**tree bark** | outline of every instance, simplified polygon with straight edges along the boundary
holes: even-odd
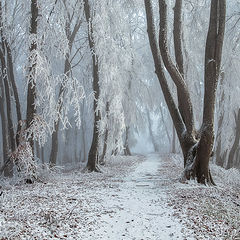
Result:
[[[0,49],[1,68],[3,81],[5,92],[6,108],[7,114],[8,130],[9,138],[9,142],[10,148],[12,152],[15,150],[15,142],[13,122],[12,115],[12,109],[10,92],[10,88],[7,75],[7,68],[3,51]]]
[[[209,26],[206,44],[205,53],[205,68],[204,85],[205,83],[204,98],[203,121],[201,129],[201,136],[197,150],[196,165],[196,174],[198,182],[203,183],[214,184],[210,173],[209,166],[210,157],[211,157],[213,149],[214,137],[214,122],[215,102],[217,85],[219,77],[221,63],[223,42],[224,38],[225,27],[226,9],[226,0],[212,0],[211,5]]]
[[[0,97],[0,114],[1,118],[2,134],[2,138],[3,156],[3,167],[0,172],[1,175],[4,170],[4,175],[7,177],[11,176],[11,169],[9,169],[6,165],[9,158],[8,153],[9,153],[8,136],[7,121],[5,113],[4,94],[4,89],[2,81],[2,79],[0,79],[0,92],[1,90]]]
[[[160,27],[159,40],[159,45],[163,62],[177,88],[178,101],[179,109],[182,118],[184,122],[189,136],[193,136],[194,125],[193,110],[189,92],[186,84],[183,77],[183,60],[181,46],[181,0],[176,0],[175,10],[174,25],[174,38],[175,52],[177,63],[181,69],[182,73],[180,72],[171,59],[168,49],[167,32],[167,5],[165,0],[159,0]]]
[[[27,106],[26,121],[27,125],[26,126],[28,130],[31,126],[33,121],[34,121],[34,117],[36,113],[35,103],[36,93],[36,78],[35,80],[36,63],[37,57],[35,51],[37,51],[37,44],[36,42],[32,42],[30,48],[30,54],[33,54],[34,60],[32,65],[30,65],[29,70],[28,88],[27,95]],[[38,24],[37,20],[39,16],[38,15],[38,1],[36,0],[31,0],[31,11],[30,30],[30,34],[36,35],[37,34]],[[34,148],[33,133],[31,133],[31,134],[28,138],[32,151],[33,157],[34,155]],[[31,64],[31,60],[29,59],[30,64]]]
[[[173,124],[172,135],[173,133],[172,138],[172,153],[176,153],[176,134],[175,129]]]
[[[8,74],[12,87],[14,95],[16,110],[17,115],[17,119],[18,123],[17,122],[16,140],[16,145],[19,146],[20,141],[19,137],[20,138],[21,124],[22,117],[21,108],[18,91],[16,83],[14,74],[13,65],[12,53],[11,49],[9,45],[9,43],[6,43],[7,56],[8,70]]]
[[[86,20],[88,24],[88,39],[89,45],[92,55],[93,77],[93,83],[94,101],[93,105],[94,115],[94,124],[92,142],[90,150],[88,154],[87,170],[91,171],[95,171],[99,172],[100,171],[98,167],[98,142],[99,136],[98,127],[97,125],[100,120],[100,114],[97,110],[97,106],[100,92],[99,83],[98,61],[96,53],[95,54],[94,39],[92,25],[92,21],[90,11],[90,7],[89,2],[88,0],[84,0],[84,9]]]
[[[174,10],[174,22],[173,31],[174,43],[175,57],[178,69],[184,80],[184,66],[183,62],[182,43],[182,0],[176,0]]]
[[[159,36],[159,49],[156,37],[156,32],[154,22],[152,5],[150,0],[145,0],[145,5],[149,40],[155,65],[155,70],[157,75],[171,116],[177,133],[184,157],[184,164],[185,168],[183,177],[184,179],[197,178],[198,182],[206,184],[214,184],[209,169],[209,161],[212,153],[214,138],[214,134],[213,130],[216,90],[220,69],[224,34],[225,28],[226,4],[226,0],[212,0],[208,34],[205,51],[205,88],[203,118],[201,130],[199,133],[195,133],[192,105],[188,88],[183,78],[183,72],[182,59],[178,59],[179,56],[176,56],[177,64],[180,70],[173,64],[168,51],[167,30],[167,6],[165,0],[159,0],[160,27]],[[180,18],[181,14],[181,0],[176,0],[174,21],[175,27],[175,54],[179,53],[181,56],[181,34],[180,30],[181,24]],[[161,61],[161,56],[165,66],[177,88],[177,92],[179,104],[179,109],[177,109],[167,83]]]

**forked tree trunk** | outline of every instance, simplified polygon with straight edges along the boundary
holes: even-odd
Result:
[[[204,97],[204,102],[203,121],[201,129],[201,136],[197,150],[196,161],[196,174],[197,178],[200,183],[213,183],[209,168],[209,162],[212,155],[214,140],[214,116],[215,108],[216,92],[219,76],[221,64],[223,42],[224,38],[225,27],[226,7],[226,0],[212,0],[211,5],[209,26],[206,44],[205,53],[205,71],[204,82],[205,86]]]
[[[90,12],[90,6],[88,0],[84,0],[84,9],[86,20],[88,24],[88,39],[89,45],[92,55],[93,78],[93,83],[94,101],[93,105],[94,115],[94,124],[92,142],[88,156],[87,169],[90,171],[95,171],[99,172],[100,170],[98,166],[98,141],[99,137],[98,126],[97,127],[99,120],[100,122],[100,113],[97,112],[97,106],[100,92],[99,83],[99,76],[98,61],[97,56],[95,52],[94,39],[92,25],[92,20]]]
[[[203,120],[201,130],[198,132],[195,131],[192,105],[188,88],[184,79],[183,66],[183,62],[181,46],[181,16],[182,0],[176,0],[174,12],[174,43],[177,68],[171,59],[168,49],[167,32],[167,5],[165,0],[159,0],[160,27],[159,36],[159,43],[156,36],[156,30],[154,25],[153,8],[150,0],[145,0],[145,5],[149,40],[155,65],[155,70],[157,75],[171,116],[174,124],[184,157],[184,164],[185,168],[184,172],[183,179],[197,178],[198,182],[206,184],[214,184],[209,169],[209,161],[212,153],[214,138],[214,117],[216,90],[219,76],[221,61],[223,40],[225,28],[226,0],[212,0],[211,4],[210,19],[205,51],[205,90],[204,101]],[[163,69],[162,60],[171,77],[177,88],[178,102],[178,108],[176,105],[166,79]]]

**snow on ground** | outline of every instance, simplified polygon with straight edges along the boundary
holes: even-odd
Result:
[[[2,184],[3,193],[0,197],[0,239],[87,239],[135,240],[208,239],[240,239],[239,224],[240,220],[239,209],[240,199],[239,188],[240,179],[238,170],[230,170],[231,176],[224,170],[214,167],[214,175],[218,186],[210,188],[202,186],[194,182],[182,185],[178,180],[182,170],[180,166],[182,165],[180,157],[176,155],[161,155],[153,154],[148,156],[120,157],[112,159],[104,169],[104,174],[74,172],[55,175],[46,182],[20,185]]]

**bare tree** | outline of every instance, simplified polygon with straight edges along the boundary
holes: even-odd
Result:
[[[12,175],[12,168],[13,164],[11,160],[10,162],[8,154],[6,156],[6,145],[10,145],[9,146],[8,152],[14,152],[16,148],[19,144],[19,133],[21,128],[20,123],[22,119],[20,105],[19,96],[15,80],[14,73],[14,69],[12,55],[11,44],[6,36],[6,32],[7,28],[4,24],[4,20],[3,13],[6,9],[6,6],[2,6],[2,1],[0,1],[0,24],[1,28],[0,32],[1,42],[0,54],[1,70],[1,81],[3,81],[1,86],[5,88],[1,90],[3,95],[5,92],[5,100],[2,95],[2,105],[5,109],[5,103],[6,105],[6,121],[4,120],[5,116],[3,116],[4,109],[2,110],[2,121],[6,123],[7,129],[3,131],[3,135],[6,134],[6,136],[3,136],[3,139],[7,138],[8,140],[4,146],[4,162],[9,166],[4,166],[5,171],[5,175],[8,176]],[[16,106],[17,120],[17,129],[16,134],[14,128],[14,117],[13,119],[14,113],[13,108],[14,104]],[[14,96],[14,101],[13,103],[11,95],[12,91]],[[5,127],[3,123],[3,130]]]
[[[77,18],[76,22],[72,21],[75,19],[73,17],[75,13],[74,10],[72,14],[68,11],[67,14],[66,26],[65,28],[66,34],[68,41],[69,52],[66,54],[64,68],[64,75],[65,75],[67,79],[70,75],[72,68],[71,59],[70,59],[72,51],[74,41],[79,30],[82,22],[81,16],[77,17]],[[58,136],[60,121],[59,117],[55,123],[54,129],[55,129],[52,135],[52,143],[50,157],[50,166],[52,167],[56,165],[57,158],[58,152]],[[65,92],[66,90],[64,86],[64,82],[63,82],[60,87],[59,93],[58,96],[58,111],[60,112],[62,111],[63,103]],[[63,0],[66,9],[67,9],[67,5],[66,0]],[[78,50],[76,50],[75,54],[77,54]],[[71,29],[71,28],[73,24],[73,29]],[[76,1],[76,5],[77,3],[79,1]]]
[[[205,90],[202,125],[200,130],[196,132],[194,121],[192,104],[188,88],[184,78],[181,40],[182,38],[181,30],[182,0],[176,0],[174,11],[174,39],[176,66],[171,58],[168,49],[167,26],[167,5],[165,0],[159,0],[160,29],[159,32],[159,42],[157,39],[157,32],[154,23],[153,9],[151,0],[145,0],[145,5],[147,20],[148,35],[151,49],[155,65],[155,70],[161,86],[167,105],[175,127],[182,150],[184,158],[184,163],[185,169],[183,179],[197,178],[198,182],[206,184],[214,184],[209,168],[209,163],[212,152],[214,140],[214,117],[216,90],[220,71],[222,50],[225,28],[226,4],[226,0],[212,0],[211,3],[209,26],[205,49],[205,73],[204,78]],[[166,79],[163,67],[163,63],[172,79],[177,89],[178,103],[178,108],[176,105]]]
[[[30,50],[30,54],[29,63],[30,61],[29,72],[28,86],[27,97],[27,104],[26,123],[27,123],[26,127],[29,129],[34,119],[34,115],[36,114],[35,102],[36,96],[36,86],[35,79],[36,59],[37,43],[38,42],[35,41],[31,42]],[[36,0],[31,0],[31,11],[30,30],[30,34],[37,35],[38,23],[38,16],[39,18],[38,11],[38,1]],[[34,153],[34,143],[32,134],[32,132],[30,137],[29,135],[29,142],[32,149],[33,155]]]
[[[94,103],[93,102],[94,118],[94,124],[92,142],[90,150],[88,156],[87,169],[90,171],[95,171],[99,172],[100,170],[97,165],[98,163],[98,139],[99,141],[98,123],[100,120],[100,114],[97,110],[97,104],[99,97],[100,93],[99,82],[99,73],[98,58],[96,54],[95,53],[94,44],[94,40],[92,24],[92,19],[89,2],[88,0],[84,0],[84,9],[86,20],[88,24],[88,37],[89,45],[92,55],[93,81]]]

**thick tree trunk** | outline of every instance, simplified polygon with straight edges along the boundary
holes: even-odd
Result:
[[[195,159],[193,159],[192,164],[187,167],[192,166],[191,169],[194,177],[196,173],[196,175],[198,182],[206,184],[214,184],[209,168],[209,162],[212,155],[214,139],[214,122],[215,102],[217,85],[219,77],[221,62],[223,41],[224,37],[225,28],[226,6],[225,0],[216,0],[211,2],[210,19],[205,51],[205,83],[204,100],[203,121],[201,129],[201,133],[200,138],[198,145],[196,149]],[[186,176],[191,175],[189,171],[186,171]]]
[[[94,101],[93,105],[94,115],[94,124],[92,142],[88,156],[87,169],[90,171],[95,171],[99,172],[100,171],[98,167],[98,141],[99,137],[98,126],[97,127],[99,120],[100,122],[100,114],[97,110],[97,106],[100,92],[99,83],[98,61],[96,53],[95,54],[94,39],[92,25],[92,21],[90,11],[90,6],[88,0],[84,0],[84,9],[86,20],[89,26],[88,29],[88,37],[89,45],[92,55],[93,77],[93,83]]]
[[[204,105],[203,122],[200,133],[195,132],[192,107],[190,96],[187,86],[183,78],[183,63],[181,47],[181,10],[182,0],[176,0],[174,22],[174,27],[176,36],[174,37],[175,53],[181,56],[176,56],[177,68],[171,60],[168,50],[167,31],[167,5],[165,0],[159,0],[160,25],[159,38],[159,44],[156,37],[156,30],[154,25],[153,10],[151,1],[145,0],[145,5],[149,40],[155,65],[155,70],[157,75],[171,116],[177,133],[184,157],[184,163],[185,169],[183,178],[189,179],[196,177],[199,183],[205,183],[214,184],[209,169],[209,161],[212,153],[214,138],[214,117],[216,90],[219,74],[221,62],[223,40],[225,27],[226,0],[212,0],[209,27],[205,53],[205,86]],[[164,64],[177,88],[179,106],[178,110],[167,83],[161,61],[161,57]]]
[[[36,57],[35,52],[37,49],[37,44],[36,42],[32,42],[30,48],[30,54],[33,54],[34,59],[35,59],[34,63],[32,65],[32,60],[29,59],[30,64],[29,71],[28,87],[27,96],[27,111],[26,115],[27,129],[31,128],[32,123],[34,120],[34,116],[36,113],[35,103],[36,93],[36,81],[35,77],[36,65],[35,61],[36,61]],[[31,0],[31,13],[30,34],[32,34],[36,35],[37,33],[37,29],[38,25],[37,20],[39,16],[38,13],[38,4],[37,0]],[[32,151],[33,157],[34,155],[34,146],[33,135],[31,132],[31,134],[28,138]]]
[[[197,176],[198,182],[205,183],[213,183],[210,173],[209,168],[209,163],[211,155],[212,155],[214,139],[214,122],[215,102],[217,85],[220,71],[222,54],[222,50],[225,28],[226,6],[226,0],[216,0],[211,2],[210,20],[208,34],[206,43],[205,56],[205,87],[203,119],[201,138],[199,144],[197,152]]]
[[[7,132],[6,132],[3,134],[7,133],[8,143],[10,149],[8,149],[8,151],[11,150],[11,152],[14,152],[16,147],[15,142],[15,138],[13,122],[12,115],[12,109],[10,92],[10,88],[7,75],[6,73],[7,69],[4,55],[2,50],[0,50],[0,55],[2,71],[2,76],[4,89],[5,95],[6,106],[7,118]],[[8,161],[8,163],[4,171],[5,176],[7,176],[11,177],[13,174],[13,163],[12,161]]]
[[[0,172],[1,175],[4,170],[4,175],[7,177],[11,176],[11,165],[10,168],[7,166],[7,162],[9,158],[8,154],[9,150],[8,141],[8,136],[7,121],[5,113],[4,94],[4,89],[2,81],[2,79],[0,79],[0,114],[1,118],[2,134],[2,139],[3,157],[3,164],[4,164]]]
[[[12,115],[12,109],[10,92],[10,88],[8,80],[7,73],[6,75],[7,68],[4,55],[2,50],[0,48],[0,55],[2,71],[3,81],[5,92],[6,108],[7,114],[8,128],[9,140],[10,148],[12,152],[14,151],[16,146],[15,143],[15,138]]]

